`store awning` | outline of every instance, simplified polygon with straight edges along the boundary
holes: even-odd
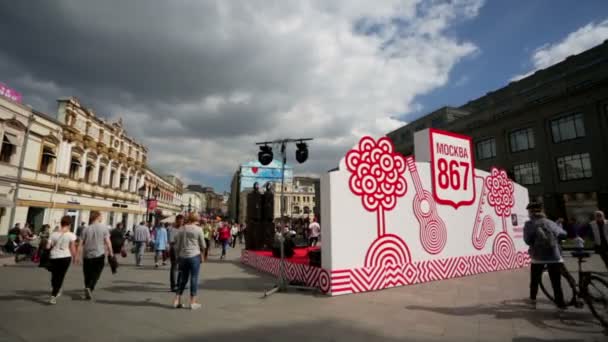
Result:
[[[0,196],[0,207],[4,207],[4,208],[8,207],[12,207],[14,206],[13,201],[8,198],[4,196]]]

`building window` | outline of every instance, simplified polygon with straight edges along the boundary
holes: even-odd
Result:
[[[90,182],[94,181],[92,179],[94,169],[94,165],[90,162],[88,162],[85,171],[85,181],[90,183]]]
[[[537,162],[533,162],[531,163],[527,163],[514,166],[514,177],[516,182],[523,185],[529,185],[536,184],[540,183],[540,176],[539,167]]]
[[[588,152],[583,154],[578,154],[561,157],[557,159],[557,164],[559,175],[560,181],[564,181],[580,179],[591,178],[592,174],[590,156]]]
[[[69,177],[72,179],[76,179],[78,178],[78,174],[81,164],[77,158],[72,158],[71,160]]]
[[[5,134],[4,135],[0,152],[0,160],[1,162],[10,163],[13,155],[15,153],[16,149],[16,143],[17,141],[15,135]]]
[[[101,165],[99,167],[99,172],[97,180],[97,184],[102,186],[105,173],[105,167]]]
[[[510,132],[510,146],[511,152],[515,152],[527,150],[535,148],[534,133],[532,128],[524,128],[526,129],[521,129]]]
[[[40,166],[39,170],[42,172],[47,173],[51,173],[54,160],[56,159],[56,156],[52,148],[48,146],[44,146],[43,148]]]
[[[583,116],[581,113],[577,113],[559,118],[551,121],[551,129],[554,143],[570,140],[585,136],[585,129],[583,120]]]
[[[482,160],[496,157],[496,145],[495,138],[490,138],[477,142],[476,145],[477,159]]]
[[[116,171],[115,170],[111,170],[110,175],[110,182],[109,184],[110,188],[114,188],[114,184]]]
[[[123,174],[120,175],[119,185],[119,189],[123,189],[124,187],[125,182],[126,178],[127,177]]]
[[[300,210],[299,206],[294,206],[293,209],[294,214],[299,214],[300,212]]]

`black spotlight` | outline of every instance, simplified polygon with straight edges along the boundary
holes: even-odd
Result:
[[[296,144],[297,148],[296,153],[296,159],[299,163],[303,163],[307,160],[308,156],[308,151],[307,144],[303,142],[301,142]]]
[[[267,145],[262,145],[264,146],[260,146],[260,150],[258,154],[258,159],[261,164],[265,166],[270,164],[273,160],[273,156],[272,147],[271,147]]]

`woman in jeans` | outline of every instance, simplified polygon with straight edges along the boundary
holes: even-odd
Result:
[[[51,297],[49,301],[50,304],[56,304],[57,297],[61,295],[61,290],[66,273],[72,261],[72,257],[76,255],[76,247],[75,243],[76,239],[76,235],[71,232],[71,216],[64,216],[61,220],[61,228],[57,231],[52,233],[49,238],[49,242],[46,247],[50,250],[50,270],[52,275],[51,279],[52,291]]]
[[[195,213],[191,213],[186,216],[185,223],[186,225],[180,229],[175,238],[175,248],[179,261],[180,283],[173,304],[173,308],[182,308],[181,298],[190,277],[190,309],[194,310],[198,309],[202,306],[197,303],[196,295],[197,295],[200,266],[202,261],[201,255],[206,247],[202,229],[194,223],[199,222],[199,216]]]

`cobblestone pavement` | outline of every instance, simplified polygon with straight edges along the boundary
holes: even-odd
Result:
[[[281,293],[262,300],[262,293],[273,285],[275,280],[238,264],[239,250],[231,250],[227,261],[218,261],[218,250],[213,250],[209,263],[203,264],[200,297],[204,307],[198,311],[170,309],[172,296],[168,291],[168,268],[134,268],[130,255],[117,275],[112,275],[106,267],[93,303],[80,300],[82,277],[80,267],[72,267],[67,277],[64,294],[55,306],[46,305],[49,288],[49,273],[32,265],[21,264],[0,268],[0,341],[251,341],[516,341],[520,342],[565,341],[607,341],[608,337],[586,308],[559,313],[546,301],[541,301],[536,310],[531,310],[521,300],[527,296],[528,270],[502,272],[392,289],[379,292],[330,298],[302,292]],[[593,260],[591,267],[599,267],[598,260]],[[146,263],[152,265],[151,257],[147,256]]]

